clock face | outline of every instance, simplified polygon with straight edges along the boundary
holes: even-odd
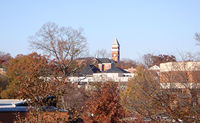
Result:
[[[116,56],[116,54],[113,55]]]

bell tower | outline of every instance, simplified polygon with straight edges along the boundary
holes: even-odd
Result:
[[[112,44],[112,60],[113,60],[117,62],[120,60],[120,45],[116,37]]]

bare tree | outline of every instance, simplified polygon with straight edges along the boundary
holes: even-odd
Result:
[[[197,41],[197,45],[199,45],[200,43],[200,34],[199,33],[195,33],[195,38]]]
[[[73,70],[70,66],[74,63],[74,59],[84,55],[83,54],[87,51],[86,44],[87,46],[86,39],[82,33],[83,33],[82,29],[76,30],[70,27],[60,27],[54,23],[49,23],[43,25],[39,31],[33,36],[30,37],[31,46],[35,49],[43,51],[44,54],[49,56],[54,59],[57,66],[63,73],[65,75],[67,75],[75,71],[78,68],[73,68]]]
[[[42,51],[44,55],[48,56],[50,60],[49,59],[50,69],[50,73],[47,78],[50,78],[48,83],[63,83],[55,86],[59,91],[58,104],[61,108],[68,110],[68,114],[70,111],[70,117],[73,118],[72,120],[76,119],[77,114],[79,114],[81,105],[83,92],[74,84],[68,82],[67,79],[68,76],[76,72],[80,69],[80,65],[78,64],[77,59],[84,56],[87,52],[87,44],[86,39],[83,35],[83,30],[81,29],[77,30],[70,27],[59,27],[57,24],[53,23],[45,23],[40,29],[40,30],[30,37],[30,41],[32,48]],[[80,97],[80,101],[76,100]],[[76,101],[71,101],[74,100]],[[75,103],[70,103],[73,102]]]
[[[110,58],[111,56],[111,54],[106,51],[108,50],[104,49],[98,49],[95,54],[95,57],[100,58]]]

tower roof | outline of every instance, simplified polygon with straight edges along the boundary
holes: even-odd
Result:
[[[112,45],[118,45],[119,46],[120,45],[116,37],[115,40],[114,40]]]

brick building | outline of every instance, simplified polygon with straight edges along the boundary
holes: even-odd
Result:
[[[115,64],[116,63],[120,61],[120,45],[117,39],[116,37],[112,44],[112,59],[106,58],[97,58],[98,66],[99,70],[102,71],[106,71],[112,68]]]
[[[184,88],[180,85],[184,84],[185,85],[196,85],[193,87],[197,87],[198,83],[200,83],[200,62],[169,62],[167,63],[161,63],[160,66],[160,82],[163,83],[174,85],[178,85],[175,87]]]
[[[111,69],[111,67],[115,65],[116,62],[114,60],[107,58],[99,58],[95,59],[97,60],[99,70],[102,71],[106,71],[110,69]]]
[[[171,96],[171,107],[173,107],[179,105],[183,106],[194,105],[192,106],[199,105],[200,103],[200,62],[169,62],[167,63],[161,63],[160,66],[160,84],[162,89],[166,89],[169,93]]]

